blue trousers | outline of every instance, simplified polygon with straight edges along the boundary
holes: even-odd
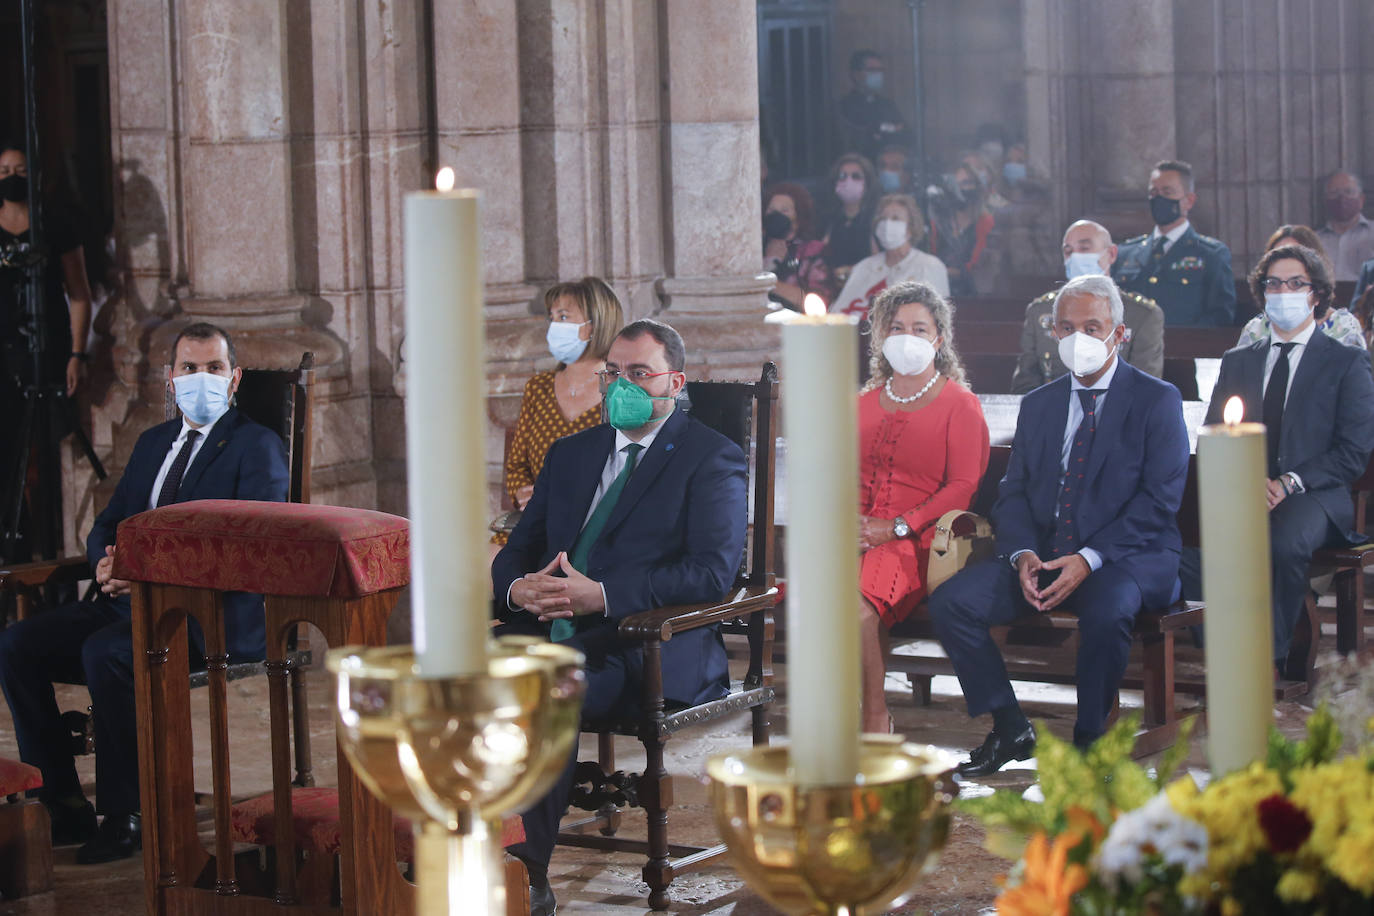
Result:
[[[975,717],[1017,703],[1001,654],[989,632],[990,627],[1007,624],[1034,611],[1023,597],[1016,572],[1005,558],[998,557],[967,567],[936,590],[928,602],[934,627],[960,681],[970,716]],[[1134,619],[1142,606],[1141,590],[1132,577],[1109,563],[1089,575],[1060,607],[1079,616],[1080,643],[1076,663],[1078,709],[1073,740],[1086,745],[1102,734],[1128,661]]]
[[[41,770],[44,784],[39,794],[46,801],[82,794],[70,749],[70,733],[62,724],[53,689],[54,682],[87,685],[95,714],[97,801],[102,815],[126,815],[140,810],[131,628],[128,612],[109,600],[70,604],[50,609],[0,630],[0,685],[12,712],[21,759]]]

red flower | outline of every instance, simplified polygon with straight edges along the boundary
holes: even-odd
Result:
[[[1259,802],[1258,810],[1259,821],[1271,849],[1277,853],[1288,853],[1299,849],[1311,833],[1313,824],[1307,814],[1281,794],[1275,794]]]

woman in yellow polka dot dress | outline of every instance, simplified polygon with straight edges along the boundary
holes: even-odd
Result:
[[[521,510],[528,501],[549,447],[555,440],[601,423],[601,399],[595,373],[604,368],[604,361],[612,341],[624,324],[623,309],[613,290],[598,277],[586,277],[581,280],[556,284],[545,292],[544,301],[549,321],[547,340],[550,352],[559,362],[557,368],[534,375],[525,386],[519,415],[504,468],[504,488],[515,506]],[[505,543],[505,533],[493,536],[494,543]]]

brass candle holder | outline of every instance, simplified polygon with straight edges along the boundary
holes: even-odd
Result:
[[[418,912],[429,914],[504,914],[505,894],[499,839],[501,818],[527,807],[548,792],[568,762],[577,737],[580,708],[585,687],[581,652],[531,637],[504,637],[491,643],[487,674],[445,678],[420,678],[412,646],[376,648],[345,647],[329,652],[325,664],[335,676],[340,742],[355,772],[372,793],[415,825]]]
[[[815,787],[799,786],[789,764],[789,747],[765,747],[715,756],[707,763],[716,825],[729,848],[733,863],[751,887],[784,913],[853,916],[880,913],[906,899],[946,843],[950,824],[949,804],[957,794],[953,758],[933,747],[905,743],[895,736],[865,735],[861,740],[859,771],[853,784]]]

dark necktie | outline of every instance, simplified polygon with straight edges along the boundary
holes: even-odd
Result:
[[[589,555],[615,508],[617,502],[635,468],[638,453],[644,449],[642,445],[632,443],[624,447],[627,457],[625,466],[609,486],[579,534],[570,554],[569,561],[576,570],[585,574]],[[572,636],[575,631],[573,621],[568,619],[553,620],[550,637],[552,641],[561,642]]]
[[[1166,236],[1160,235],[1153,243],[1151,251],[1151,258],[1152,262],[1157,262],[1161,260],[1165,252],[1165,248],[1167,244],[1168,240]]]
[[[189,462],[195,443],[201,434],[198,430],[191,429],[188,433],[185,443],[174,459],[164,480],[157,499],[156,507],[161,507],[175,501],[176,496]]]
[[[1091,449],[1096,430],[1095,405],[1099,391],[1088,389],[1079,389],[1077,393],[1082,404],[1083,417],[1075,433],[1058,501],[1058,513],[1053,545],[1053,557],[1067,556],[1077,551],[1080,547],[1073,506],[1081,496],[1086,472],[1086,461]]]
[[[1279,355],[1270,375],[1263,399],[1263,421],[1266,427],[1266,439],[1268,462],[1268,477],[1275,480],[1279,475],[1278,458],[1286,396],[1290,374],[1289,354],[1296,344],[1292,343],[1278,343]]]

